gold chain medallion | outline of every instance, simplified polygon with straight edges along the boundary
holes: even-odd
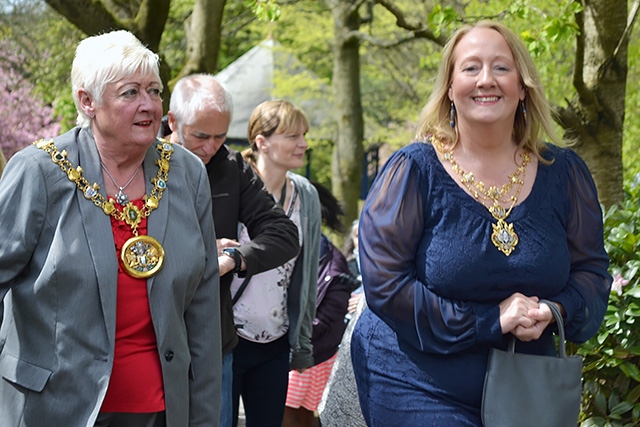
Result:
[[[121,250],[121,259],[127,273],[133,277],[138,278],[145,278],[153,276],[162,267],[164,259],[164,250],[161,244],[157,240],[152,237],[144,235],[145,236],[135,236],[127,240],[124,244]]]
[[[493,244],[502,252],[506,255],[509,256],[516,246],[519,240],[517,235],[513,229],[513,224],[509,224],[500,219],[496,224],[492,224],[493,231],[491,236]]]
[[[485,206],[497,222],[492,225],[491,240],[498,250],[509,256],[518,244],[519,239],[514,229],[513,223],[507,223],[506,220],[516,203],[526,176],[526,166],[532,160],[527,152],[520,153],[521,163],[513,174],[509,175],[506,183],[499,187],[493,186],[488,187],[481,181],[476,180],[473,173],[464,171],[455,160],[451,149],[446,150],[443,143],[434,137],[430,137],[431,142],[444,159],[452,165],[452,169],[459,175],[460,180],[472,195]],[[505,198],[511,190],[516,185],[515,193],[509,198]],[[505,210],[501,203],[510,203],[509,208]],[[486,201],[491,202],[489,207]]]
[[[163,248],[159,241],[149,236],[138,236],[138,227],[143,218],[147,218],[153,210],[157,208],[160,200],[165,189],[170,167],[169,160],[174,150],[172,145],[169,141],[163,140],[156,146],[162,157],[156,161],[158,173],[151,181],[154,186],[150,196],[145,195],[142,199],[146,202],[141,210],[129,201],[120,212],[115,206],[115,200],[111,198],[107,199],[99,193],[100,186],[96,183],[91,184],[84,178],[82,168],[78,165],[75,169],[67,157],[67,152],[58,150],[51,139],[47,140],[41,139],[33,144],[50,154],[53,162],[57,164],[66,175],[70,181],[74,182],[85,198],[90,200],[106,214],[126,223],[131,227],[134,236],[126,241],[121,250],[121,258],[125,271],[131,276],[137,278],[147,278],[152,276],[160,270],[163,264],[165,253]]]

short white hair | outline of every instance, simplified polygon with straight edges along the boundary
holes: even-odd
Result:
[[[162,84],[159,72],[159,57],[145,46],[130,32],[123,30],[119,30],[89,37],[81,41],[77,46],[71,72],[72,95],[78,114],[76,122],[78,126],[87,127],[91,121],[81,108],[78,91],[81,87],[90,94],[98,105],[100,105],[106,84],[130,77],[140,70],[144,74],[153,74],[158,80],[162,90]]]
[[[231,118],[233,114],[233,105],[232,96],[214,76],[200,73],[187,76],[179,80],[174,87],[171,96],[169,109],[176,121],[179,128],[185,125],[191,125],[195,121],[197,113],[206,109],[212,109],[221,113],[229,113]]]

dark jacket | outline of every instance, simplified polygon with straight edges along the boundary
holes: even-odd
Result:
[[[319,263],[317,289],[316,316],[313,323],[313,332],[312,339],[313,347],[314,365],[324,362],[334,355],[337,351],[346,327],[344,320],[348,307],[348,302],[352,288],[353,277],[350,272],[347,261],[341,252],[323,235],[321,243],[321,254]]]
[[[245,224],[252,240],[238,248],[245,260],[248,270],[242,274],[250,276],[279,266],[295,256],[299,251],[298,230],[266,190],[263,183],[250,166],[244,161],[239,153],[223,145],[206,166],[211,190],[215,231],[217,239],[225,238],[237,240],[238,222]],[[226,354],[237,345],[238,339],[235,329],[230,288],[233,276],[229,273],[220,278],[222,346],[222,353]]]

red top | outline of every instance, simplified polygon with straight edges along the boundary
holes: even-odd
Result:
[[[101,408],[102,412],[125,412],[136,413],[165,411],[162,372],[148,299],[146,279],[133,278],[124,272],[120,255],[122,246],[133,234],[131,227],[123,221],[118,221],[111,215],[111,221],[118,261],[118,269],[116,319],[116,336],[113,368],[107,392]],[[139,235],[147,235],[147,219],[143,218],[138,228]],[[141,210],[143,204],[143,199],[131,201]]]

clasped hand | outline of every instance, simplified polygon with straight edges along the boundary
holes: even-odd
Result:
[[[529,297],[519,293],[515,293],[499,304],[500,312],[500,323],[503,334],[511,333],[521,341],[530,341],[539,339],[545,329],[553,319],[553,315],[549,307],[545,304],[540,304],[538,296]]]

